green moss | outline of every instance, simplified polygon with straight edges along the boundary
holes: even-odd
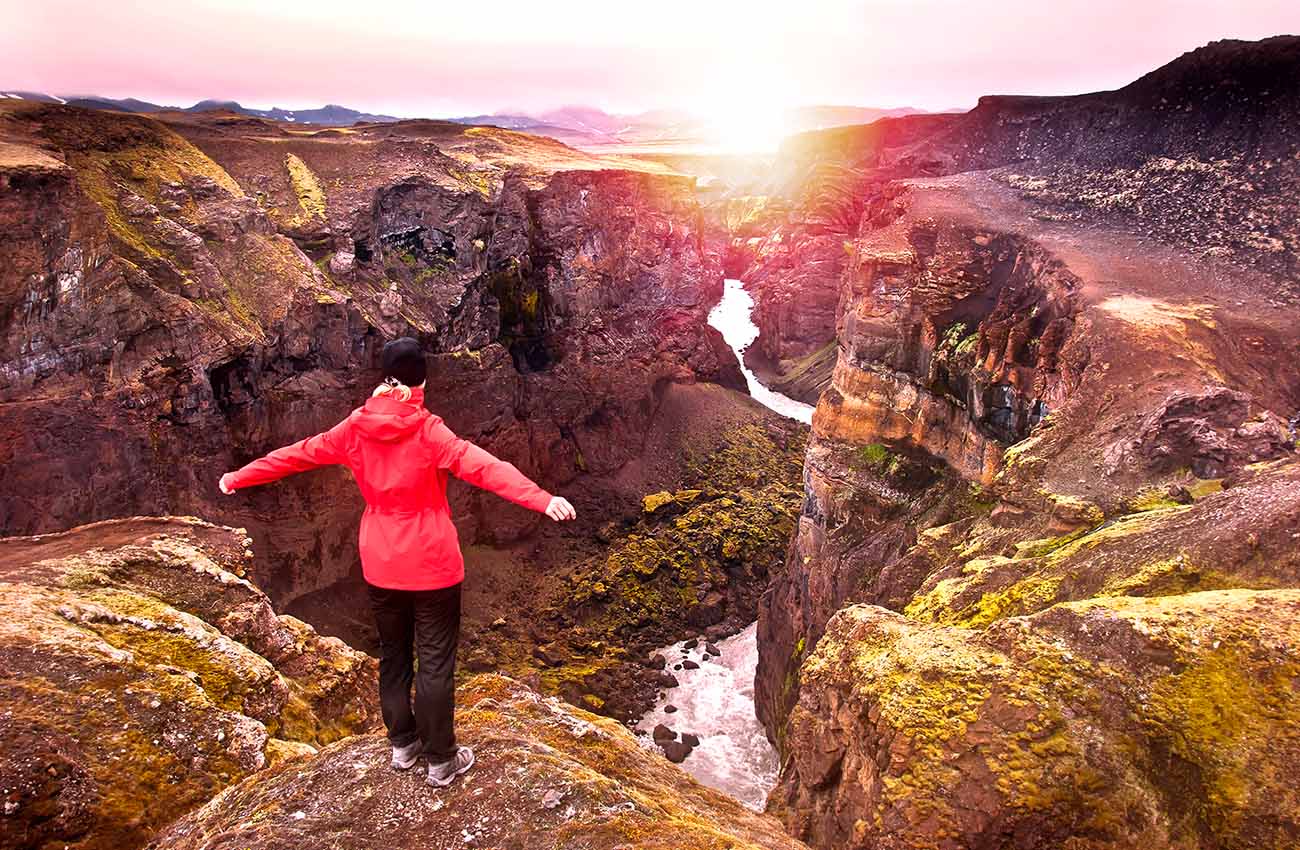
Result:
[[[657,493],[651,494],[643,497],[642,502],[643,512],[652,514],[666,505],[673,503],[673,495],[665,490]]]
[[[683,482],[697,485],[647,496],[647,505],[655,509],[611,543],[606,553],[582,561],[541,607],[566,624],[548,637],[565,660],[558,666],[537,670],[544,691],[571,694],[591,693],[608,698],[600,689],[601,670],[624,659],[621,648],[635,647],[638,652],[676,640],[688,633],[688,617],[712,592],[725,590],[732,581],[762,581],[761,570],[782,558],[799,511],[801,492],[795,485],[801,472],[802,439],[790,440],[785,448],[778,447],[764,426],[748,425],[728,431],[724,448],[691,462]],[[517,676],[538,665],[527,647],[511,647],[507,639],[492,633],[494,655],[512,658],[503,668]],[[602,646],[598,652],[588,650],[594,640]]]
[[[1188,660],[1184,669],[1159,681],[1150,692],[1142,719],[1148,734],[1167,745],[1181,759],[1198,766],[1204,799],[1192,801],[1218,840],[1229,846],[1252,811],[1252,796],[1260,790],[1264,753],[1278,746],[1284,738],[1294,739],[1300,726],[1300,713],[1294,696],[1294,683],[1300,679],[1300,665],[1293,659],[1262,667],[1234,644],[1218,649],[1206,646]]]
[[[1056,493],[1041,489],[1038,493],[1050,503],[1053,515],[1069,520],[1096,526],[1103,522],[1106,516],[1094,502],[1071,495]]]
[[[1187,488],[1190,494],[1195,501],[1223,490],[1223,478],[1216,479],[1198,479]]]
[[[496,183],[488,172],[453,167],[448,169],[448,173],[454,180],[478,194],[485,199],[491,199]]]
[[[940,342],[940,348],[950,351],[956,348],[963,338],[967,337],[967,325],[963,322],[957,322],[945,330]]]
[[[961,357],[973,352],[975,349],[979,338],[977,333],[972,333],[960,341],[953,350],[955,356]]]
[[[1088,529],[1082,528],[1073,532],[1055,537],[1030,540],[1016,543],[1014,547],[1017,558],[1032,558],[1048,555],[1060,549],[1088,533]]]
[[[901,469],[902,459],[886,446],[880,443],[872,443],[857,448],[852,461],[853,465],[862,468],[868,468],[880,475],[894,475]]]

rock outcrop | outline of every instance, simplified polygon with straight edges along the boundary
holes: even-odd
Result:
[[[186,518],[135,518],[102,522],[55,534],[0,540],[0,679],[4,717],[0,735],[0,786],[5,814],[0,820],[0,844],[13,848],[128,848],[142,846],[156,830],[208,800],[216,791],[272,764],[302,756],[343,737],[371,729],[378,723],[376,661],[290,617],[276,614],[265,595],[242,577],[252,560],[247,533]]]
[[[848,164],[857,172],[861,210],[839,285],[835,373],[819,404],[805,461],[805,503],[788,557],[760,605],[758,711],[786,761],[772,809],[813,846],[916,848],[1111,846],[1248,847],[1294,844],[1287,769],[1254,754],[1275,733],[1283,761],[1291,745],[1277,696],[1295,685],[1286,650],[1297,623],[1292,588],[1300,587],[1295,416],[1300,407],[1300,374],[1291,366],[1300,350],[1294,193],[1300,138],[1268,117],[1273,107],[1295,111],[1297,86],[1269,83],[1278,67],[1300,68],[1300,38],[1206,47],[1117,92],[1071,98],[987,99],[972,113],[805,138],[800,155]],[[1243,660],[1240,709],[1172,700],[1150,716],[1152,694],[1190,684],[1219,661],[1196,630],[1203,622],[1232,635]],[[1167,634],[1162,652],[1122,641],[1158,619]],[[1084,666],[1048,674],[1057,692],[1032,679],[1064,659]],[[940,703],[939,727],[921,729]],[[1106,144],[1084,144],[1104,127]]]
[[[389,769],[387,743],[377,736],[358,736],[330,746],[313,758],[274,767],[222,793],[208,805],[176,823],[153,844],[155,850],[292,848],[386,848],[412,846],[435,848],[491,847],[505,850],[651,848],[778,848],[792,850],[805,846],[787,836],[775,819],[748,811],[738,803],[699,784],[651,750],[642,747],[622,725],[541,696],[508,678],[487,674],[472,679],[459,690],[458,736],[476,750],[476,767],[447,789],[430,789],[416,773],[396,773]]]

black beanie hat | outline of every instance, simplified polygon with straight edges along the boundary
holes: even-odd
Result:
[[[382,369],[384,378],[392,378],[409,387],[415,387],[424,382],[426,378],[426,359],[418,341],[409,337],[402,337],[386,343],[382,351]]]

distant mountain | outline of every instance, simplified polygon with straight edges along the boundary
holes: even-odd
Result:
[[[389,123],[401,120],[394,116],[366,113],[332,103],[318,109],[287,110],[276,107],[268,110],[250,109],[234,101],[204,100],[186,109],[187,112],[229,111],[239,114],[289,122],[337,126],[346,126],[357,122],[378,123]]]
[[[124,112],[150,113],[164,111],[167,107],[133,98],[121,99],[112,99],[93,96],[68,97],[66,104],[85,108],[102,109]]]
[[[817,105],[787,110],[786,115],[790,124],[798,128],[796,132],[870,123],[881,118],[919,114],[926,111],[907,107],[886,109],[854,106]]]
[[[276,107],[268,110],[247,108],[235,101],[210,99],[201,101],[188,108],[161,105],[133,98],[117,99],[91,95],[79,95],[59,96],[36,92],[0,90],[0,98],[20,99],[52,103],[60,103],[78,107],[122,112],[153,113],[172,110],[190,112],[228,111],[239,114],[296,123],[303,123],[332,126],[344,126],[359,122],[393,122],[401,120],[393,116],[367,113],[334,104],[315,109],[289,110]]]

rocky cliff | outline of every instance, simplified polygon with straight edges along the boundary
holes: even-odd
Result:
[[[1198,847],[1244,848],[1293,846],[1300,835],[1294,777],[1300,749],[1294,692],[1300,673],[1295,649],[1300,623],[1300,591],[1228,590],[1139,598],[1119,596],[1062,604],[1030,617],[1003,619],[982,630],[925,625],[875,606],[854,606],[837,613],[802,675],[803,694],[791,720],[792,749],[782,785],[769,806],[815,846],[893,848],[938,847],[1087,848]]]
[[[1283,805],[1289,781],[1282,766],[1232,774],[1224,762],[1262,746],[1251,735],[1279,719],[1279,695],[1296,686],[1286,666],[1242,669],[1242,707],[1213,695],[1208,708],[1174,700],[1157,719],[1143,719],[1142,701],[1159,690],[1197,689],[1221,644],[1194,631],[1220,608],[1244,653],[1286,646],[1295,625],[1293,599],[1253,591],[1298,586],[1295,415],[1300,408],[1300,351],[1295,186],[1300,166],[1300,137],[1268,116],[1297,106],[1297,87],[1270,83],[1279,68],[1300,69],[1300,39],[1211,45],[1117,92],[1062,99],[988,99],[969,115],[858,132],[835,131],[824,157],[862,172],[861,211],[839,280],[834,377],[819,401],[804,469],[805,503],[788,557],[760,606],[759,711],[786,761],[772,805],[797,835],[823,847],[1286,846],[1298,827]],[[1163,621],[1169,656],[1048,631],[1079,617],[1078,634],[1111,636]],[[1058,652],[1085,667],[1078,704],[1037,691],[1030,672],[1048,673]],[[1120,782],[1126,801],[1090,796],[1088,775]],[[1055,711],[1088,742],[1062,740],[1042,711]],[[970,683],[996,668],[1008,676],[995,688]],[[926,728],[928,705],[941,703],[942,729]],[[1187,742],[1212,736],[1229,755]],[[1105,127],[1105,143],[1084,144]]]
[[[864,213],[878,215],[886,208],[892,180],[1016,166],[1009,178],[1022,190],[1052,204],[1058,220],[1117,222],[1166,242],[1296,278],[1300,235],[1286,199],[1296,194],[1293,122],[1275,120],[1300,108],[1300,94],[1293,83],[1300,48],[1294,35],[1254,42],[1222,41],[1189,53],[1119,90],[1068,97],[985,96],[970,113],[911,116],[802,134],[788,140],[769,176],[743,188],[751,221],[733,222],[742,276],[756,293],[759,359],[775,383],[811,400],[827,383],[834,360],[813,355],[835,339],[834,311],[845,253],[838,249],[855,235]],[[756,220],[765,232],[754,234]]]
[[[0,678],[5,718],[0,737],[0,786],[5,812],[0,821],[0,843],[10,848],[125,848],[141,846],[159,828],[209,799],[218,790],[274,763],[314,752],[316,748],[377,725],[377,662],[291,617],[276,614],[266,596],[242,577],[253,562],[247,533],[186,518],[136,518],[101,522],[57,534],[0,540]]]

